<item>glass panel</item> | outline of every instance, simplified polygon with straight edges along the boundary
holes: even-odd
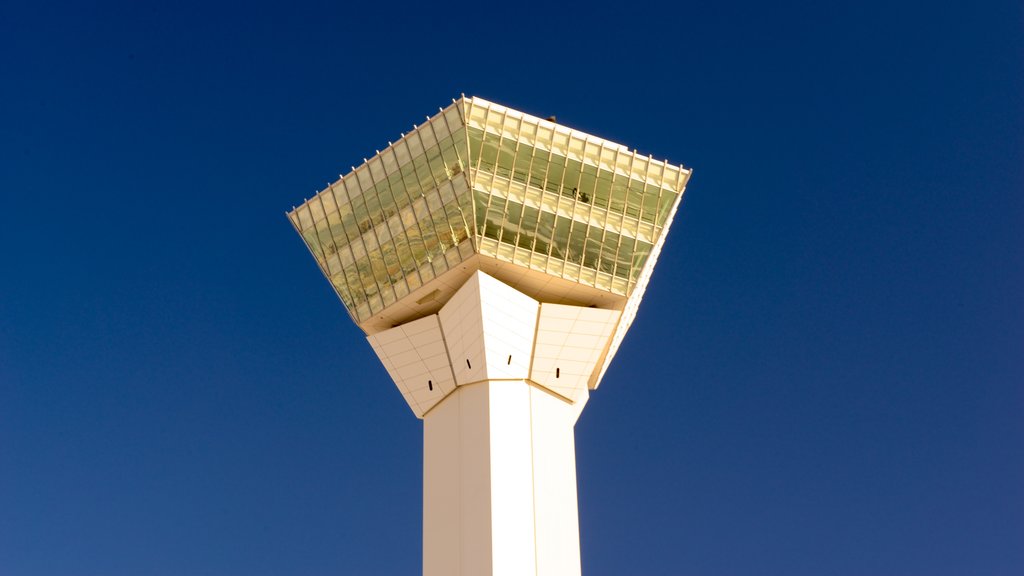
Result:
[[[444,257],[443,251],[431,260],[431,265],[433,269],[435,276],[439,276],[448,270],[447,260]]]
[[[550,142],[552,136],[552,132],[550,128],[543,126],[539,126],[537,133],[537,140],[542,143],[546,143]]]
[[[409,152],[408,145],[404,139],[401,139],[392,149],[392,150],[396,157],[396,162],[400,167],[410,161],[411,157]]]
[[[556,220],[552,251],[552,256],[564,261],[567,257],[568,242],[570,229],[570,220],[559,216]]]
[[[578,222],[573,222],[567,249],[568,261],[578,264],[582,264],[587,227],[586,225]]]
[[[435,146],[437,143],[433,128],[434,122],[429,122],[421,126],[418,135],[420,136],[424,149],[428,149]]]
[[[626,215],[633,218],[639,218],[643,200],[643,184],[636,180],[631,179],[628,185],[626,211]]]
[[[459,159],[452,142],[448,141],[443,145],[441,150],[448,177],[461,173],[462,169],[462,165]]]
[[[499,147],[497,166],[495,170],[496,174],[503,177],[510,178],[514,164],[516,147],[516,141],[509,139],[503,139]]]
[[[568,147],[569,135],[567,133],[556,130],[552,140],[554,149],[564,155],[566,154]]]
[[[482,235],[485,225],[487,206],[487,202],[488,196],[480,191],[474,194],[476,222],[476,234]]]
[[[513,173],[513,179],[519,182],[526,183],[528,178],[531,159],[532,148],[522,144],[519,148],[515,161]]]
[[[610,199],[612,184],[612,173],[602,170],[598,174],[595,185],[595,189],[593,195],[593,203],[602,208],[608,208]]]
[[[549,167],[545,190],[557,193],[561,186],[563,177],[565,170],[565,158],[560,156],[554,156],[551,161]]]
[[[504,211],[501,203],[492,201],[491,205],[487,208],[487,216],[485,225],[484,236],[500,241],[502,232],[502,224],[504,221]]]
[[[429,167],[428,184],[425,185],[425,188],[430,188],[435,186],[439,183],[447,180],[446,168],[439,148],[431,148],[426,154],[427,162]]]
[[[383,258],[386,285],[391,286],[402,277],[401,268],[396,248],[392,242],[389,241],[381,244],[380,248]]]
[[[523,210],[523,214],[522,221],[519,232],[520,236],[518,244],[519,246],[528,250],[533,250],[536,239],[536,231],[538,222],[539,212],[536,208],[526,206]]]
[[[396,203],[394,195],[386,182],[382,182],[376,187],[380,194],[379,196],[381,207],[382,218],[385,222],[397,213],[399,208]]]
[[[421,192],[428,190],[434,187],[433,179],[430,173],[430,169],[425,155],[420,155],[413,160],[413,165],[415,170],[416,180],[416,185]]]
[[[494,172],[498,156],[498,137],[492,134],[487,133],[483,141],[480,156],[479,165],[480,169],[490,172]]]
[[[648,185],[644,194],[642,211],[641,215],[641,219],[650,222],[654,223],[658,207],[658,196],[661,189],[652,185]]]
[[[621,214],[624,212],[626,203],[628,179],[617,175],[614,179],[611,186],[611,194],[608,208],[611,213],[616,214]]]
[[[389,174],[393,172],[397,167],[397,163],[393,154],[386,152],[379,156],[385,174]]]
[[[657,213],[656,223],[659,225],[663,225],[667,219],[671,206],[675,199],[676,193],[668,190],[664,190],[659,201],[660,202]]]
[[[594,191],[597,177],[597,169],[589,165],[584,165],[579,185],[579,189],[577,195],[578,200],[584,203],[590,203],[596,191]]]
[[[535,250],[540,253],[549,254],[552,252],[552,241],[554,234],[556,216],[549,212],[540,212],[537,232],[536,237],[536,243]]]
[[[563,180],[561,194],[565,196],[574,197],[576,190],[578,189],[580,174],[582,170],[582,163],[576,160],[568,159],[566,166],[565,175]]]
[[[329,188],[319,194],[318,197],[322,203],[324,209],[327,214],[334,212],[337,208],[334,195],[332,190]]]
[[[597,267],[600,271],[610,275],[614,272],[614,258],[617,248],[617,244],[619,240],[619,236],[613,233],[606,232],[604,239],[600,242],[598,247],[600,251],[599,258],[597,262]]]
[[[600,264],[601,242],[599,237],[597,238],[590,237],[586,239],[584,255],[583,265],[589,268],[600,269]],[[600,230],[595,229],[591,229],[590,234],[600,233]]]
[[[367,191],[363,196],[365,202],[365,206],[371,225],[376,225],[383,221],[383,215],[378,188],[374,187]]]
[[[652,247],[652,245],[645,242],[638,242],[633,253],[633,265],[630,276],[630,279],[634,281],[638,278],[643,266],[649,257]]]
[[[505,243],[518,245],[521,240],[520,236],[520,226],[523,210],[523,206],[515,202],[509,202],[507,207],[504,231],[502,238]]]
[[[359,236],[371,228],[371,223],[368,216],[363,195],[354,197],[352,202],[353,212],[353,217],[356,223],[356,228]]]
[[[323,266],[323,251],[315,229],[311,229],[301,233],[303,238],[320,265]]]
[[[400,170],[405,189],[411,194],[416,193],[413,195],[419,196],[419,190],[417,187],[417,180],[414,162],[411,162],[403,166],[402,166]]]
[[[514,133],[518,133],[520,121],[517,117],[518,113],[514,112],[515,111],[506,110],[503,125],[503,127],[506,131]]]
[[[470,158],[476,168],[481,156],[481,147],[483,143],[484,134],[482,130],[474,128],[468,128],[469,142],[469,148]]]
[[[538,151],[538,155],[533,158],[533,162],[530,171],[529,184],[537,188],[543,188],[544,180],[547,174],[549,162],[545,153]]]
[[[355,177],[349,188],[350,198],[359,195],[372,186],[372,182],[368,169],[365,165],[358,168],[354,173]]]

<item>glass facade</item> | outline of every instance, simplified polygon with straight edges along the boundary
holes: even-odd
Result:
[[[629,297],[682,192],[690,171],[634,153],[623,147],[477,98],[462,98],[288,214],[353,318],[361,323],[476,253],[560,277]]]

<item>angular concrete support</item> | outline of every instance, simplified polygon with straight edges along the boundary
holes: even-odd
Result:
[[[573,402],[588,395],[588,384],[593,381],[621,315],[621,311],[538,302],[482,272],[475,272],[439,312],[369,336],[368,340],[416,416],[422,418],[457,387],[486,381],[509,380],[527,380]]]
[[[477,270],[438,312],[367,337],[414,413],[424,420],[424,529],[423,548],[424,576],[571,576],[580,574],[580,554],[573,427],[589,397],[588,383],[593,379],[620,317],[621,311],[540,302]]]
[[[527,381],[500,380],[460,386],[424,416],[424,467],[423,576],[573,576],[581,573],[573,427],[586,396],[573,403]]]

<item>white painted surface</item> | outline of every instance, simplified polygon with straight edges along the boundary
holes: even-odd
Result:
[[[492,494],[489,488],[491,481],[490,459],[491,451],[488,434],[489,418],[487,411],[488,397],[486,388],[466,389],[463,394],[453,393],[459,401],[459,463],[457,483],[459,487],[460,505],[458,509],[460,575],[489,574],[493,563],[492,534],[494,522],[491,511]],[[445,510],[442,514],[454,512]],[[453,445],[447,449],[456,449]]]
[[[417,417],[422,418],[456,387],[486,381],[511,380],[529,380],[572,402],[585,401],[589,384],[599,371],[622,311],[539,302],[478,270],[471,275],[439,312],[369,336],[368,340]]]
[[[579,575],[581,571],[580,560],[574,437],[573,426],[578,416],[574,406],[540,388],[531,387],[532,450],[534,474],[534,497],[537,576]]]
[[[437,315],[431,315],[369,336],[368,341],[417,417],[421,417],[456,387],[448,356]]]
[[[478,272],[480,290],[481,310],[483,318],[483,337],[485,348],[487,371],[486,379],[525,379],[529,376],[530,361],[537,321],[539,303],[528,296],[483,273]]]
[[[620,316],[620,311],[543,303],[541,307],[530,377],[533,381],[573,401],[580,397],[595,371],[597,364],[608,344]]]
[[[480,280],[481,274],[475,272],[439,311],[440,324],[444,332],[456,383],[461,385],[486,379],[483,320],[481,309]]]
[[[424,576],[574,576],[580,574],[579,541],[573,426],[577,416],[576,407],[558,396],[523,381],[490,381],[460,387],[424,417]]]
[[[490,382],[479,387],[485,387],[489,394],[488,411],[490,419],[488,425],[491,476],[490,488],[493,575],[498,576],[516,576],[535,573],[536,559],[534,524],[535,502],[532,483],[536,474],[543,474],[545,470],[535,470],[533,463],[532,444],[531,387],[523,382]]]
[[[461,546],[462,519],[460,513],[463,497],[459,480],[465,473],[461,468],[461,439],[460,398],[453,397],[437,406],[431,413],[431,418],[424,419],[423,528],[423,565],[430,568],[430,574],[460,574],[462,561]],[[479,508],[481,516],[490,510],[486,505]],[[481,564],[487,567],[490,563],[489,557]],[[483,541],[490,540],[488,534]],[[488,524],[486,517],[482,523]]]

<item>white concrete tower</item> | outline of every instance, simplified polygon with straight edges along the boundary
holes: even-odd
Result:
[[[618,145],[478,98],[462,97],[287,215],[417,417],[424,420],[423,575],[428,576],[565,576],[581,573],[573,427],[592,390],[596,388],[632,321],[691,172]]]

